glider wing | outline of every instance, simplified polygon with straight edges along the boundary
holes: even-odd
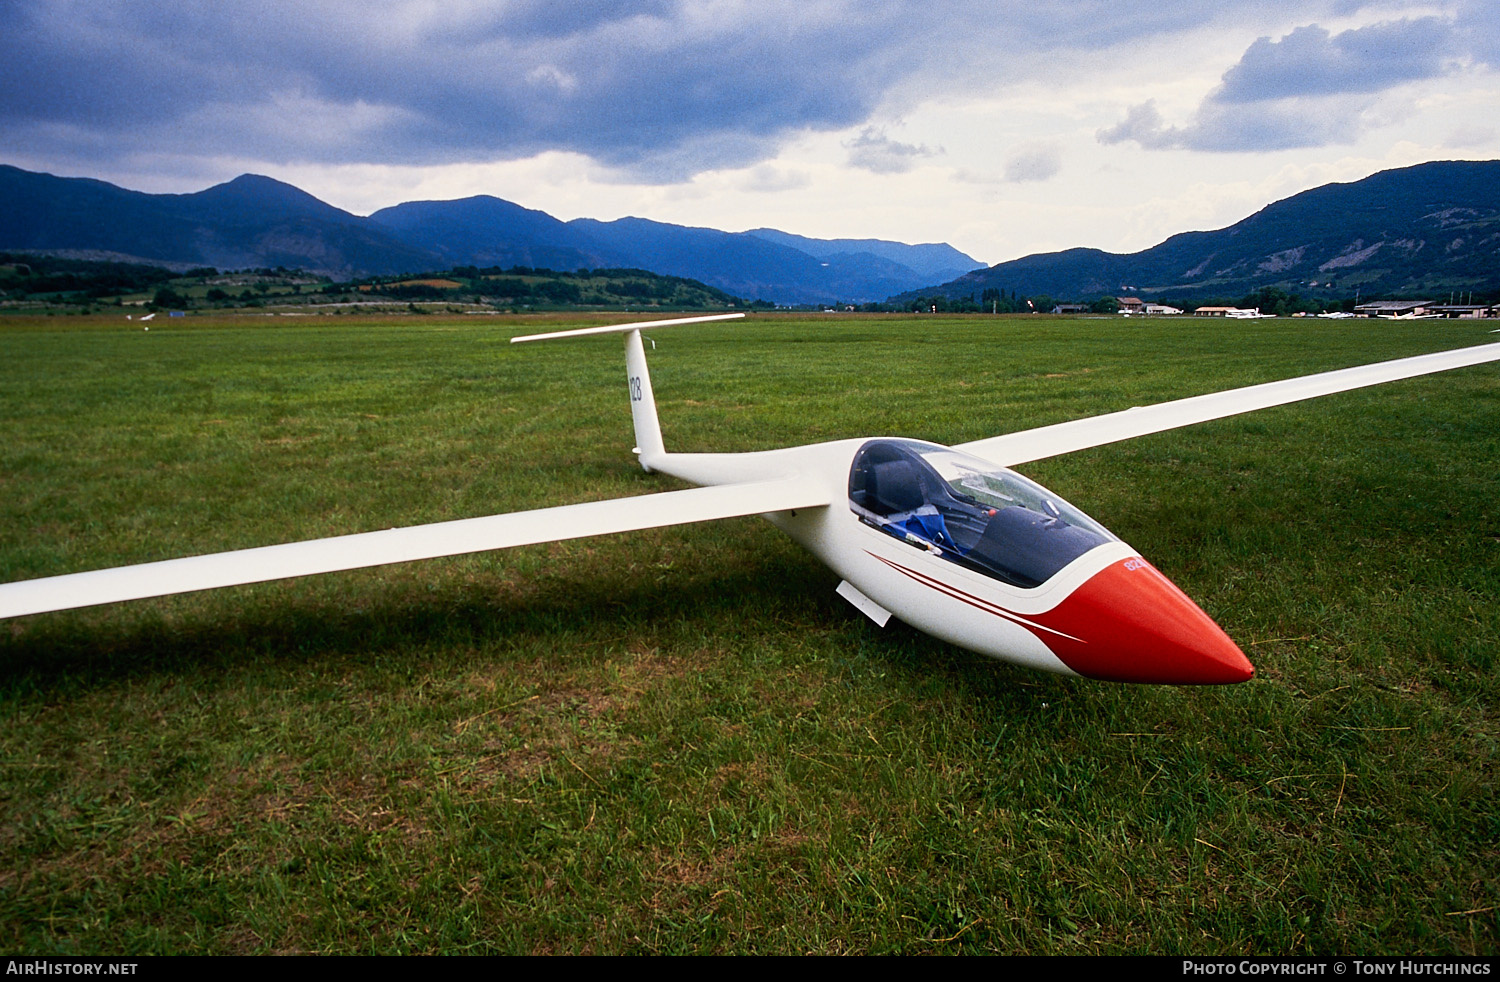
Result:
[[[796,477],[705,487],[328,538],[65,575],[0,585],[0,618],[302,576],[591,536],[828,505],[828,490]]]
[[[1500,360],[1500,343],[1492,343],[1255,385],[1041,427],[956,445],[957,449],[1005,466],[1015,465],[1220,418],[1372,385]]]

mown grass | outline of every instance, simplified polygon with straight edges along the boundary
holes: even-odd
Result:
[[[1123,953],[1496,952],[1500,824],[1495,782],[1500,566],[1500,375],[1488,365],[1095,449],[1022,468],[1111,526],[1183,586],[1248,650],[1259,677],[1226,690],[1118,686],[1026,673],[952,648],[899,625],[879,631],[833,596],[836,578],[761,521],[731,521],[19,619],[0,625],[0,947],[16,952],[892,952]],[[618,338],[511,348],[536,320],[183,319],[144,332],[109,318],[0,321],[0,580],[671,488],[634,467]],[[1221,388],[1490,340],[1476,325],[780,316],[659,333],[651,362],[669,447],[739,451],[882,432],[952,442]]]

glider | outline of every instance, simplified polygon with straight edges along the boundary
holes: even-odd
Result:
[[[1218,625],[1139,553],[1064,499],[1009,469],[1015,465],[1223,417],[1381,383],[1500,360],[1500,344],[1494,343],[1283,380],[1031,429],[950,447],[895,437],[859,438],[753,453],[672,453],[665,450],[640,330],[743,317],[730,314],[606,326],[512,338],[513,344],[607,333],[624,333],[627,385],[640,465],[698,486],[690,489],[293,543],[0,585],[0,618],[539,543],[760,514],[803,545],[841,577],[837,592],[880,626],[893,617],[954,645],[1031,668],[1101,680],[1177,684],[1226,684],[1252,678],[1254,666]]]

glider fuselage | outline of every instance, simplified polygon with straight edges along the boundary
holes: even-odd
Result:
[[[794,477],[821,486],[831,505],[766,513],[766,517],[844,579],[838,592],[881,626],[892,615],[923,632],[972,651],[1034,669],[1106,680],[1187,684],[1240,682],[1254,674],[1250,663],[1222,630],[1172,583],[1134,550],[1049,491],[1006,470],[929,443],[888,438],[846,440],[744,454],[642,453],[642,466],[702,486]],[[911,448],[970,463],[974,472],[997,472],[1044,495],[1046,503],[1064,509],[1058,517],[1026,509],[1000,489],[992,492],[1013,502],[998,510],[961,491],[957,502],[898,501],[918,507],[882,516],[883,506],[864,507],[856,501],[861,455],[873,447]],[[1084,538],[1082,552],[1076,544],[1048,563],[1048,538]],[[976,516],[980,531],[958,532],[956,509]],[[936,471],[925,475],[928,500],[943,494]],[[1072,527],[1061,514],[1099,530],[1103,535]],[[999,558],[987,563],[974,558],[983,550]],[[1020,516],[1006,530],[1003,512]],[[1007,562],[1007,556],[1026,556],[1023,561]],[[987,504],[1005,503],[992,495]],[[946,509],[948,520],[936,531]]]
[[[640,331],[625,327],[625,349],[628,390],[641,467],[701,486],[730,486],[784,479],[801,482],[826,506],[767,510],[765,516],[844,579],[837,591],[880,626],[892,616],[942,640],[982,654],[1035,669],[1107,680],[1188,684],[1233,683],[1251,678],[1254,669],[1241,651],[1199,607],[1133,549],[1056,495],[1001,466],[935,444],[894,438],[854,439],[740,454],[684,454],[666,452]]]

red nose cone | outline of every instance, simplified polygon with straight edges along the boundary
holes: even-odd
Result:
[[[1100,680],[1174,684],[1228,684],[1246,681],[1254,675],[1254,667],[1222,629],[1174,584],[1142,558],[1121,561],[1099,572],[1039,621],[1067,636],[1044,635],[1045,642],[1068,667],[1084,676]]]

